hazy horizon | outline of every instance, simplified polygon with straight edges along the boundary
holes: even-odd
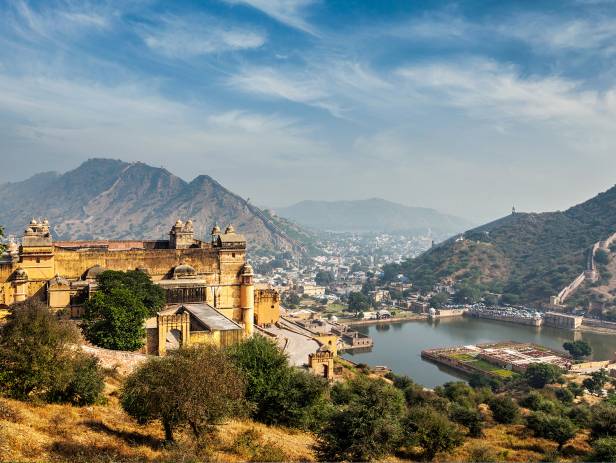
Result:
[[[143,1],[118,2],[8,0],[0,3],[0,139],[3,165],[0,182],[22,180],[42,171],[68,171],[92,156],[143,162],[164,168],[188,181],[200,174],[210,175],[231,191],[274,209],[305,200],[350,200],[377,197],[410,206],[428,207],[480,223],[506,215],[514,204],[521,211],[563,210],[614,186],[616,127],[616,12],[612,1],[516,2],[427,2],[365,1],[346,6],[345,2],[316,0],[212,0],[199,3]]]

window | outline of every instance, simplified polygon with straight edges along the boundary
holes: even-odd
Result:
[[[232,253],[232,257],[235,258],[236,254],[234,253]]]
[[[37,257],[36,259],[36,263],[40,263],[40,257]]]

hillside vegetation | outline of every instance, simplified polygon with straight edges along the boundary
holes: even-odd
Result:
[[[449,240],[414,259],[386,268],[386,275],[390,277],[400,272],[408,276],[418,287],[427,289],[437,282],[450,279],[461,284],[479,285],[483,290],[509,294],[511,301],[530,302],[547,301],[551,295],[555,294],[585,269],[587,249],[595,242],[605,238],[616,230],[616,187],[563,212],[535,213],[518,213],[463,233],[463,241]]]

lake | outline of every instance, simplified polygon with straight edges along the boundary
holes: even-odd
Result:
[[[498,341],[507,341],[530,342],[561,350],[563,342],[581,339],[587,341],[593,349],[592,359],[599,360],[612,359],[616,350],[616,334],[585,332],[571,332],[545,327],[534,327],[490,320],[462,317],[456,317],[434,321],[413,321],[398,323],[356,326],[357,330],[372,336],[375,345],[370,352],[347,353],[342,356],[358,363],[365,363],[372,366],[383,365],[392,369],[395,373],[407,375],[417,382],[427,387],[433,387],[462,377],[454,371],[422,360],[420,354],[423,349],[464,345]]]

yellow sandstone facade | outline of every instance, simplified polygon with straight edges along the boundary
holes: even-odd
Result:
[[[49,222],[33,219],[24,232],[20,245],[11,241],[0,261],[0,309],[33,298],[44,302],[51,308],[65,311],[75,318],[81,315],[83,303],[96,289],[96,276],[104,270],[126,271],[139,270],[148,273],[154,282],[166,290],[168,308],[156,320],[156,336],[149,331],[147,350],[164,354],[163,339],[167,346],[183,345],[205,339],[218,344],[230,342],[238,335],[223,335],[207,325],[217,326],[222,325],[209,316],[213,311],[237,326],[225,325],[231,331],[242,331],[244,336],[252,335],[255,323],[276,323],[280,313],[278,293],[274,290],[259,290],[255,298],[252,267],[246,262],[246,239],[229,225],[223,234],[217,226],[213,228],[210,242],[195,239],[193,223],[179,220],[171,228],[168,240],[82,241],[54,241],[51,236]],[[148,320],[148,330],[152,330],[152,321]],[[191,305],[202,305],[199,310]]]

